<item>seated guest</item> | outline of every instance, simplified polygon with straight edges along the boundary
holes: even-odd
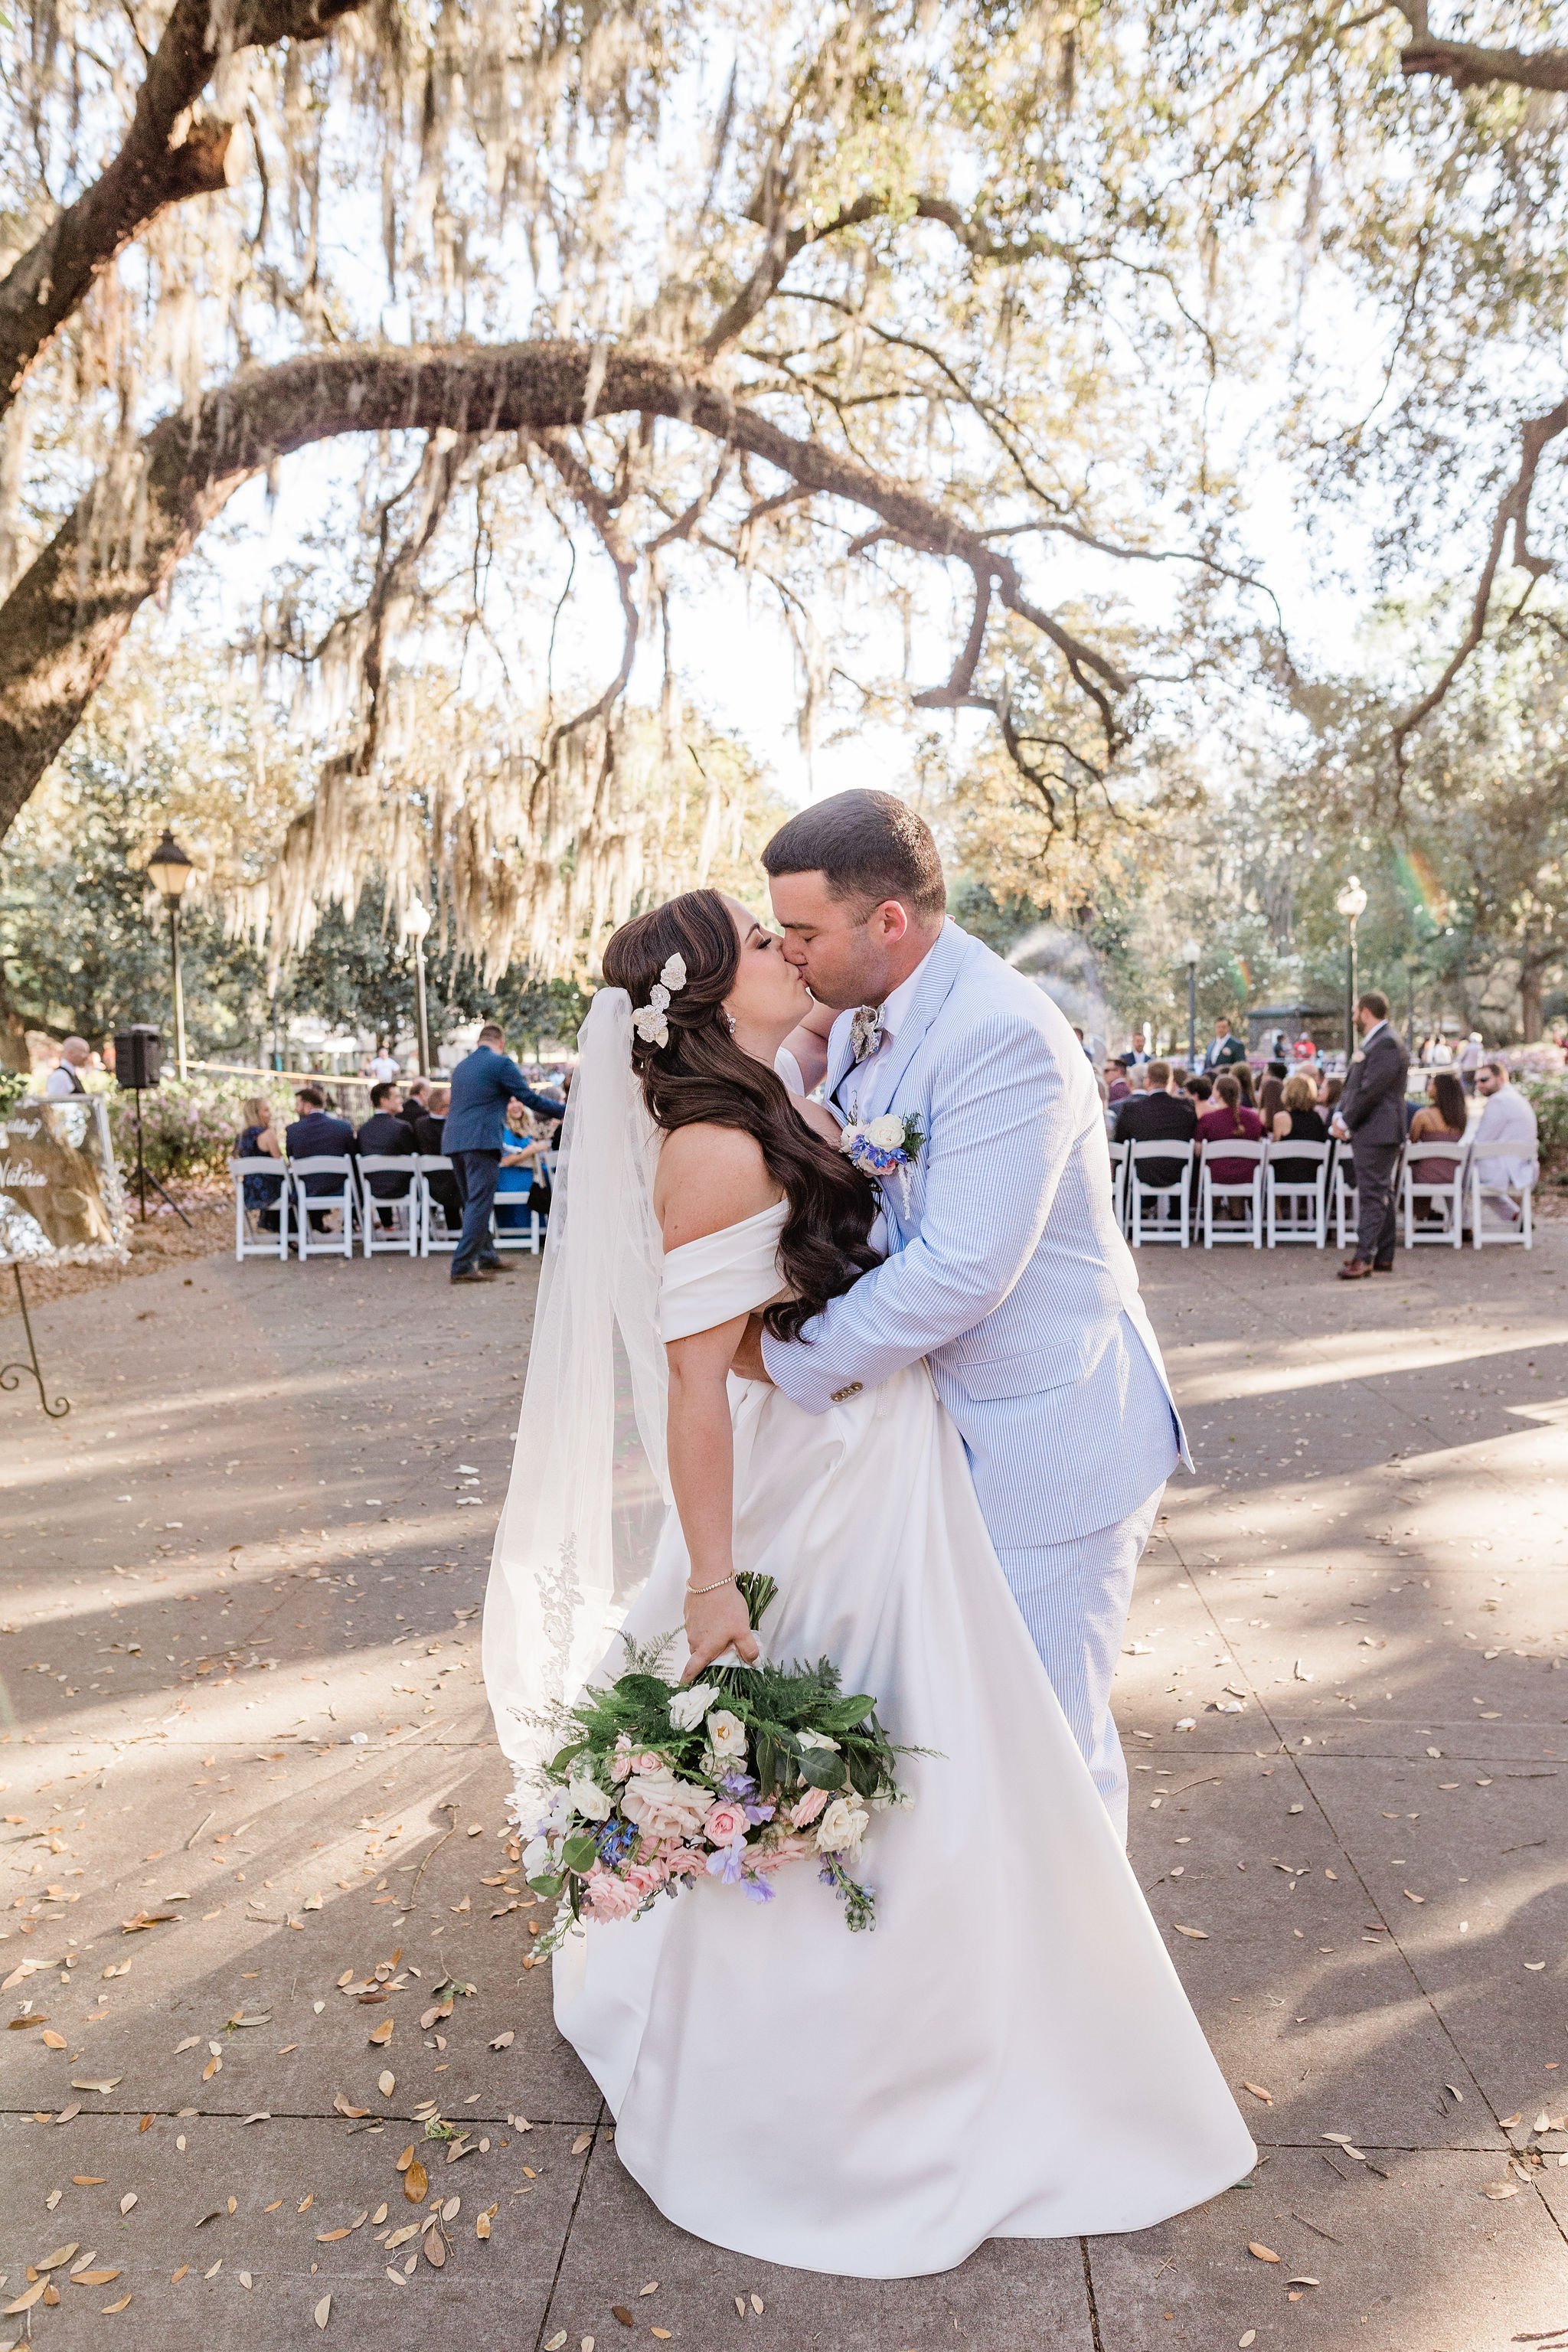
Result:
[[[1279,1155],[1278,1147],[1289,1139],[1321,1144],[1328,1142],[1327,1124],[1316,1106],[1316,1089],[1310,1078],[1300,1071],[1286,1079],[1281,1089],[1281,1098],[1270,1123],[1270,1132],[1276,1150],[1271,1162],[1277,1182],[1287,1184],[1310,1184],[1315,1182],[1321,1171],[1321,1163],[1310,1160],[1292,1160]]]
[[[1212,1097],[1214,1082],[1211,1076],[1205,1072],[1196,1071],[1186,1079],[1183,1090],[1194,1102],[1195,1106],[1206,1106]]]
[[[1224,1157],[1220,1148],[1226,1139],[1261,1140],[1263,1134],[1262,1123],[1256,1109],[1242,1104],[1239,1071],[1247,1066],[1243,1064],[1224,1068],[1215,1079],[1215,1104],[1196,1119],[1196,1132],[1203,1142],[1205,1159],[1214,1182],[1247,1184],[1257,1171],[1252,1163]]]
[[[286,1129],[285,1147],[290,1161],[318,1156],[353,1156],[357,1150],[355,1132],[349,1122],[327,1112],[325,1093],[316,1085],[305,1085],[296,1091],[295,1101],[299,1116]],[[342,1194],[342,1179],[327,1171],[307,1174],[301,1181],[309,1196]],[[330,1211],[311,1209],[312,1224],[320,1225]]]
[[[1508,1066],[1500,1060],[1488,1059],[1477,1068],[1475,1085],[1485,1105],[1473,1136],[1474,1163],[1483,1186],[1524,1186],[1533,1182],[1538,1173],[1539,1148],[1536,1113],[1529,1100],[1511,1087]],[[1489,1205],[1513,1222],[1519,1217],[1518,1205],[1507,1199],[1494,1200]]]
[[[1266,1074],[1258,1092],[1257,1107],[1268,1130],[1272,1132],[1274,1118],[1281,1106],[1284,1086],[1288,1074],[1287,1065],[1282,1059],[1275,1058],[1268,1062]]]
[[[1250,1064],[1243,1059],[1229,1066],[1238,1085],[1242,1107],[1255,1112],[1258,1109],[1255,1076]]]
[[[1463,1087],[1450,1067],[1434,1070],[1426,1084],[1426,1101],[1416,1109],[1408,1129],[1412,1147],[1444,1142],[1463,1143],[1468,1118]],[[1423,1158],[1415,1172],[1416,1182],[1451,1184],[1458,1165],[1458,1158]],[[1431,1203],[1423,1203],[1423,1215],[1436,1214]]]
[[[283,1147],[275,1131],[271,1106],[265,1095],[248,1097],[242,1108],[246,1124],[237,1137],[233,1156],[237,1159],[265,1157],[283,1160]],[[277,1232],[279,1221],[278,1205],[283,1186],[283,1177],[257,1173],[242,1178],[245,1210],[255,1214],[260,1231]]]
[[[372,1114],[358,1130],[357,1148],[362,1156],[412,1157],[416,1148],[412,1128],[405,1117],[402,1093],[397,1084],[384,1080],[371,1087]],[[378,1170],[366,1176],[363,1181],[377,1202],[387,1202],[405,1199],[409,1192],[413,1176]]]
[[[417,1119],[426,1109],[431,1083],[420,1076],[409,1081],[402,1087],[403,1102],[402,1118],[412,1130]]]
[[[531,1135],[521,1103],[514,1099],[508,1102],[504,1117],[504,1136],[495,1200],[495,1216],[498,1231],[524,1229],[531,1206],[530,1196],[535,1186],[535,1171],[544,1147]]]
[[[1166,1140],[1191,1141],[1198,1129],[1195,1109],[1188,1097],[1172,1092],[1170,1064],[1156,1059],[1146,1066],[1147,1090],[1133,1095],[1117,1108],[1114,1141],[1131,1144]],[[1161,1159],[1141,1161],[1138,1171],[1139,1182],[1155,1188],[1181,1183],[1183,1161]]]
[[[1341,1076],[1321,1076],[1318,1090],[1318,1103],[1326,1117],[1331,1117],[1343,1091],[1344,1079]]]
[[[1129,1098],[1131,1092],[1123,1066],[1119,1059],[1106,1062],[1104,1069],[1107,1100],[1110,1106],[1113,1107]]]
[[[444,1125],[450,1097],[448,1088],[438,1085],[428,1091],[426,1105],[414,1118],[412,1130],[416,1150],[422,1156],[431,1158],[444,1157]],[[449,1169],[426,1171],[426,1180],[432,1202],[440,1208],[449,1232],[456,1235],[461,1224],[462,1201],[455,1172]]]

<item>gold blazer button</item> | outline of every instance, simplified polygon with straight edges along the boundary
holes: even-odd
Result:
[[[863,1384],[857,1380],[832,1393],[831,1401],[835,1402],[842,1402],[861,1392]]]

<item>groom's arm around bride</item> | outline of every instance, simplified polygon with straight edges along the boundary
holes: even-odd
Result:
[[[890,1255],[788,1343],[768,1337],[761,1349],[768,1376],[806,1411],[816,1412],[923,1358],[965,1441],[991,1538],[1071,1725],[1112,1811],[1125,1820],[1125,1772],[1107,1703],[1137,1560],[1181,1442],[1158,1348],[1138,1294],[1132,1260],[1115,1223],[1103,1116],[1090,1070],[1059,1009],[1039,990],[949,920],[936,847],[921,820],[889,794],[851,791],[804,811],[776,835],[763,856],[786,947],[819,999],[844,1008],[830,1039],[826,1091],[841,1116],[858,1123],[893,1114],[920,1138],[904,1166],[881,1182]],[[879,1008],[878,1023],[849,1016],[860,1005]]]

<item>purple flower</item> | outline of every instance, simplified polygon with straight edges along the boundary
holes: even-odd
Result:
[[[745,1802],[743,1809],[748,1822],[751,1825],[755,1826],[773,1819],[776,1808],[772,1803],[763,1804]]]
[[[744,1875],[744,1848],[742,1841],[736,1842],[715,1851],[708,1857],[707,1871],[727,1885],[741,1883]]]
[[[746,1897],[753,1902],[767,1903],[773,1899],[775,1891],[772,1885],[759,1878],[753,1876],[746,1878],[742,1890]]]

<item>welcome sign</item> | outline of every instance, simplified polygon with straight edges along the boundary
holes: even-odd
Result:
[[[0,1266],[123,1262],[128,1255],[123,1205],[104,1101],[89,1095],[57,1100],[25,1098],[0,1115]]]

